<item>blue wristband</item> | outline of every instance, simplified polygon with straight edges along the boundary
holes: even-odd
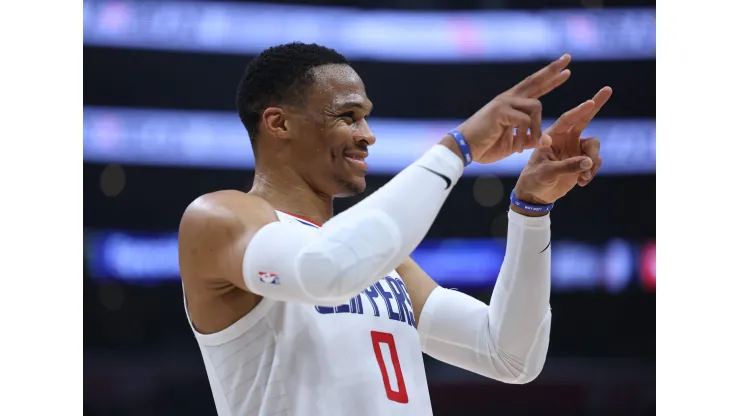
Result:
[[[464,166],[469,165],[473,161],[472,157],[472,153],[468,144],[466,140],[462,134],[456,129],[455,129],[448,132],[455,140],[461,151],[463,155],[464,161]]]
[[[518,208],[528,212],[535,213],[543,213],[550,212],[554,206],[554,203],[546,205],[537,205],[523,202],[516,198],[513,190],[510,196],[511,203],[515,205]]]

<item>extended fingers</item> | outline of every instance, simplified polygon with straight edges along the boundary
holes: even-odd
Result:
[[[548,128],[548,132],[552,134],[562,134],[566,132],[583,118],[588,116],[596,104],[593,100],[589,100],[582,103],[578,106],[568,111],[560,116],[553,125]]]
[[[583,131],[590,122],[609,99],[614,91],[608,86],[601,89],[592,99],[595,104],[594,108],[587,114],[585,115],[576,123],[575,128],[579,133]]]
[[[569,79],[571,75],[571,71],[569,69],[565,69],[540,85],[529,92],[528,96],[534,98],[539,98],[547,94],[564,83]]]
[[[508,91],[515,95],[532,98],[538,98],[565,82],[570,75],[570,71],[565,71],[565,69],[572,59],[569,54],[565,54],[557,60],[551,63],[525,79]]]

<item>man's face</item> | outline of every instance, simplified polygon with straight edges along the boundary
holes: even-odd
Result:
[[[372,104],[366,95],[364,85],[360,77],[349,65],[332,64],[319,67],[313,69],[315,82],[308,92],[302,117],[296,118],[298,135],[293,140],[293,162],[302,175],[316,191],[335,197],[349,196],[362,192],[366,188],[365,176],[368,166],[365,162],[369,147],[376,141],[365,119],[372,110]]]

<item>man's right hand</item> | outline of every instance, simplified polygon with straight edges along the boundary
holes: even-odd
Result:
[[[550,145],[552,139],[546,134],[542,135],[542,106],[539,98],[561,85],[570,77],[570,70],[565,69],[571,60],[570,55],[566,54],[525,79],[509,90],[497,96],[459,126],[458,130],[466,139],[471,150],[473,160],[482,164],[490,164],[505,158],[516,152],[537,147]]]

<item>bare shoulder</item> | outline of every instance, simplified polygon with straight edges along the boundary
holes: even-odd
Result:
[[[278,219],[272,206],[262,198],[235,190],[227,190],[206,194],[196,199],[186,209],[182,217],[178,233],[179,266],[191,319],[196,328],[203,333],[217,332],[229,326],[245,315],[257,305],[261,298],[249,292],[242,276],[242,265],[244,253],[253,235],[263,226]]]
[[[192,202],[186,209],[181,219],[179,233],[181,242],[196,234],[199,238],[203,237],[202,233],[214,233],[232,231],[237,232],[252,226],[260,227],[270,222],[277,220],[273,207],[265,200],[257,196],[234,190],[224,190],[203,195]]]
[[[187,226],[192,225],[192,222],[212,217],[227,216],[231,216],[235,214],[242,213],[247,217],[253,216],[250,214],[258,215],[263,212],[269,212],[273,211],[272,206],[265,200],[257,196],[236,190],[222,190],[202,195],[194,200],[186,209],[183,215],[183,223]]]
[[[252,236],[265,225],[278,220],[273,207],[265,200],[257,196],[234,190],[224,190],[203,195],[192,202],[186,209],[181,219],[178,236],[179,246],[180,269],[183,280],[212,278],[234,282],[240,280],[240,276],[235,276],[240,270],[243,253]]]

